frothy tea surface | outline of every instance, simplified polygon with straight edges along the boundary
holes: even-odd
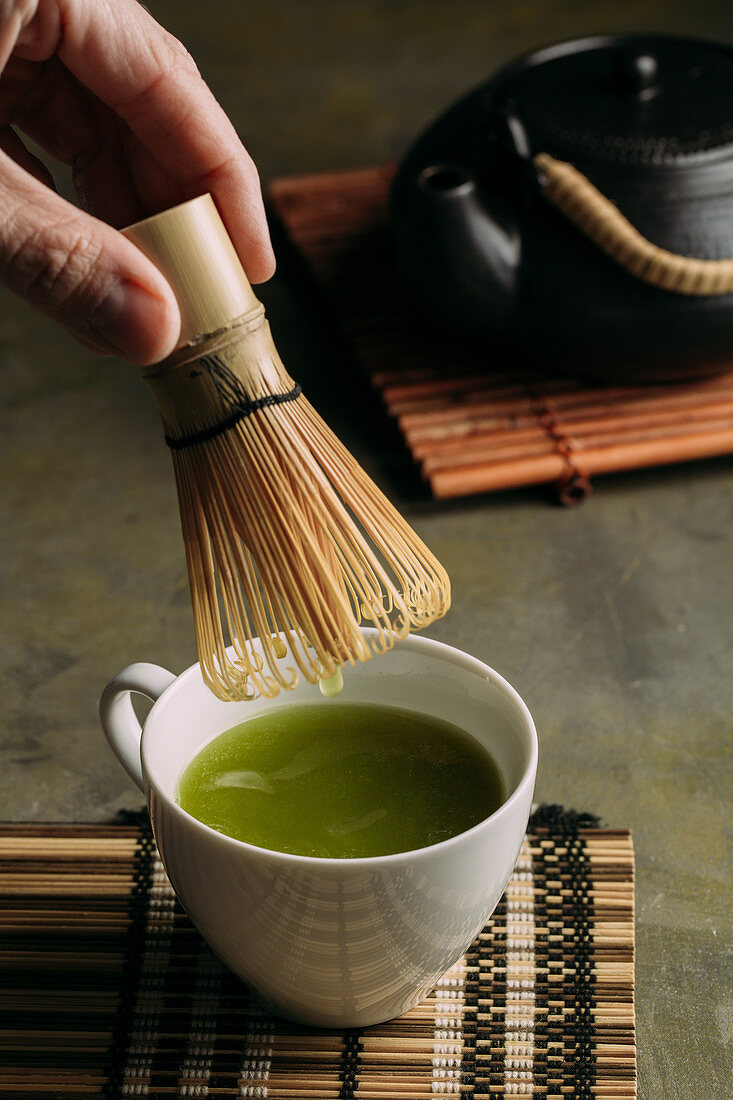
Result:
[[[187,764],[179,783],[179,804],[191,815],[220,832],[261,847],[288,853],[335,858],[349,858],[404,852],[440,842],[477,824],[500,806],[504,798],[501,777],[490,755],[469,735],[450,723],[404,710],[366,704],[331,703],[281,707],[247,720],[212,740]]]

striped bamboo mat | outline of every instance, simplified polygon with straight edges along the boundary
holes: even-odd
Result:
[[[328,1033],[293,1025],[264,1014],[241,983],[210,953],[176,902],[146,826],[3,826],[0,836],[0,1096],[17,1098],[82,1097],[185,1097],[360,1098],[364,1100],[415,1100],[437,1094],[627,1098],[637,1096],[633,992],[633,849],[629,832],[596,828],[591,819],[550,807],[535,814],[507,892],[483,932],[425,1002],[395,1021],[360,1031]]]
[[[733,370],[710,379],[663,385],[604,385],[573,377],[547,376],[443,334],[410,306],[410,297],[397,275],[388,225],[387,195],[394,169],[387,167],[273,180],[268,189],[269,205],[315,276],[337,320],[400,431],[435,498],[449,498],[539,483],[553,483],[563,504],[575,504],[589,494],[591,476],[733,453]]]

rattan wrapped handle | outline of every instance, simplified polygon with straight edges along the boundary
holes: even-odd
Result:
[[[591,181],[571,164],[557,160],[546,152],[534,155],[533,161],[541,176],[542,192],[547,199],[581,230],[607,255],[632,275],[651,285],[682,295],[701,296],[718,296],[733,293],[733,259],[707,260],[672,253],[655,245],[641,234]]]

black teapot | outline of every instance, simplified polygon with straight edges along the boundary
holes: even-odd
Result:
[[[565,42],[524,55],[453,106],[424,133],[406,155],[393,183],[392,206],[395,237],[403,268],[432,313],[456,328],[535,366],[622,380],[664,380],[710,374],[733,367],[733,48],[712,42],[660,35],[608,35]]]

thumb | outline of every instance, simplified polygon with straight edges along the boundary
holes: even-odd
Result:
[[[114,354],[142,366],[159,361],[173,350],[181,327],[178,306],[169,285],[151,262],[130,242],[111,227],[72,206],[19,167],[11,158],[0,152],[0,208],[4,209],[0,229],[0,282],[64,326],[83,345],[102,354]]]

